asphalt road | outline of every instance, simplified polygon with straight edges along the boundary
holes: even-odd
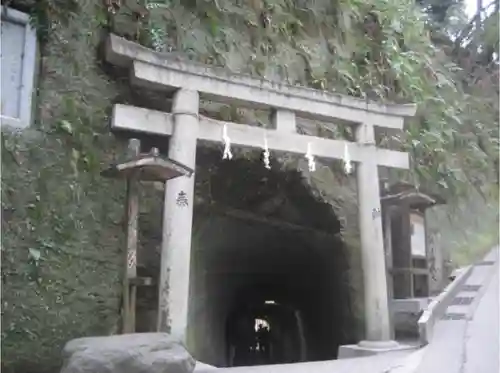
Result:
[[[491,279],[488,284],[485,284],[486,289],[475,310],[472,319],[467,324],[465,332],[465,346],[463,358],[463,373],[498,373],[500,370],[500,350],[499,295],[500,288],[499,283],[498,262]]]

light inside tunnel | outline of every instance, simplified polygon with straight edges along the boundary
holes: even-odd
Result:
[[[273,300],[267,300],[266,299],[265,304],[271,305],[272,304],[278,304]]]
[[[264,328],[270,330],[270,326],[269,324],[266,320],[257,318],[256,320],[255,318],[254,330],[257,332],[259,329]]]

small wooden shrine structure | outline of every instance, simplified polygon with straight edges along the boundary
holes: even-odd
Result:
[[[381,199],[384,213],[384,224],[387,261],[387,268],[390,287],[389,291],[394,299],[421,298],[430,296],[430,283],[435,275],[433,265],[435,258],[434,246],[430,242],[430,236],[427,231],[425,212],[430,207],[445,203],[442,197],[422,190],[409,183],[399,182],[389,185],[382,189],[382,195]]]
[[[391,322],[391,332],[393,336],[408,337],[418,337],[417,321],[420,315],[430,302],[430,298],[437,289],[441,290],[442,285],[443,257],[434,235],[428,232],[425,215],[426,209],[446,202],[441,197],[418,188],[412,184],[404,182],[390,184],[383,182],[381,201],[384,219],[384,235],[386,255],[387,279],[388,295],[390,300]]]

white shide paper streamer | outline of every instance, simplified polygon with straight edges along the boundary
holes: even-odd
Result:
[[[233,156],[231,150],[231,142],[229,137],[227,133],[227,127],[225,124],[223,127],[223,133],[222,137],[224,145],[223,159],[227,159],[229,160],[233,158]]]
[[[311,149],[311,145],[312,144],[308,143],[307,148],[307,152],[305,156],[305,157],[308,161],[308,165],[309,169],[310,172],[314,172],[316,169],[315,159],[313,154],[312,153]]]
[[[270,154],[268,146],[267,137],[264,137],[264,143],[263,162],[266,169],[271,169],[270,162]]]
[[[352,163],[350,157],[348,146],[349,145],[345,144],[344,153],[344,160],[343,158],[344,164],[344,169],[345,173],[349,175],[352,171],[353,168]]]

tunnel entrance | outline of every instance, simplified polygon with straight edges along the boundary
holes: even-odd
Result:
[[[269,364],[335,359],[339,345],[346,342],[350,321],[348,317],[350,304],[345,247],[339,235],[341,226],[331,207],[314,197],[306,185],[300,171],[268,171],[259,160],[235,159],[227,162],[220,160],[220,154],[216,152],[216,159],[204,154],[204,161],[213,165],[209,172],[197,176],[197,182],[211,190],[200,190],[200,196],[210,195],[211,203],[203,201],[196,206],[191,268],[190,334],[195,357],[199,360],[218,367]]]
[[[341,225],[331,206],[315,195],[301,172],[274,164],[272,170],[267,170],[259,159],[237,158],[227,161],[220,160],[220,152],[199,148],[197,157],[196,186],[191,254],[190,289],[187,341],[188,348],[197,360],[218,367],[286,363],[335,359],[339,345],[353,343],[359,338],[358,321],[353,314],[354,285],[350,281],[351,254],[340,236]],[[140,219],[140,249],[138,254],[140,276],[157,277],[160,261],[162,204],[152,204],[153,209],[142,213]],[[158,289],[145,287],[138,290],[137,332],[155,331],[158,296]],[[266,325],[267,331],[259,329],[257,325]],[[157,190],[158,198],[162,198],[162,192]]]

